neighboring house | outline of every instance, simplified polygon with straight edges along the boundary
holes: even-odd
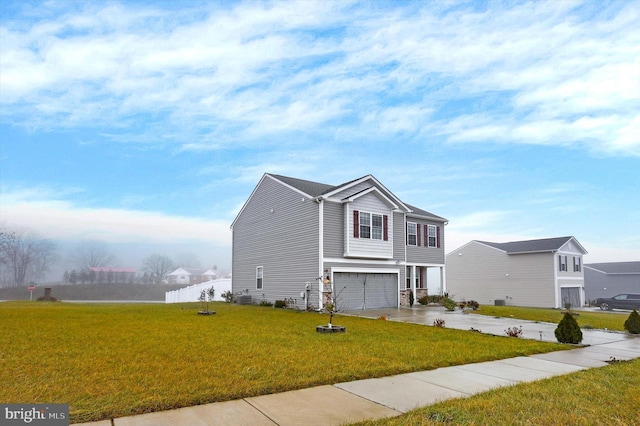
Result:
[[[584,286],[583,257],[587,252],[573,236],[555,238],[499,243],[474,240],[446,255],[447,276],[446,287],[450,295],[457,300],[475,300],[481,304],[563,308],[567,302],[574,306],[583,306],[585,302]]]
[[[299,308],[321,308],[332,302],[338,310],[396,307],[407,303],[410,290],[416,298],[430,287],[442,292],[444,276],[444,227],[447,223],[446,219],[404,203],[371,175],[338,185],[330,185],[267,173],[261,179],[231,225],[233,242],[232,257],[232,287],[234,294],[250,297],[252,302],[292,299]]]
[[[178,268],[167,275],[167,280],[168,284],[197,284],[216,279],[217,277],[216,272],[211,269],[183,268]]]
[[[109,267],[89,267],[89,282],[106,283],[133,283],[136,276],[136,268]]]
[[[592,301],[598,298],[608,298],[623,293],[640,293],[640,260],[633,262],[621,262],[601,263],[585,264],[584,267],[585,292],[587,301]]]

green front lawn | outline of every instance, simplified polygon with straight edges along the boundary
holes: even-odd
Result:
[[[396,322],[336,316],[333,323],[348,327],[345,334],[320,334],[315,332],[315,325],[326,324],[328,315],[253,306],[212,303],[212,309],[218,312],[212,316],[198,316],[199,304],[159,305],[137,304],[94,304],[19,302],[0,302],[0,401],[20,403],[69,403],[72,422],[82,422],[252,396],[340,382],[564,349],[565,345],[496,336]]]
[[[468,311],[477,314],[489,316],[512,318],[542,322],[559,323],[563,316],[562,310],[556,309],[532,308],[521,307],[481,305],[479,310],[473,311]],[[578,315],[575,317],[581,328],[588,328],[605,329],[619,331],[624,331],[624,324],[630,313],[625,311],[621,312],[597,312],[575,311]]]
[[[635,360],[524,384],[494,390],[463,399],[455,399],[412,411],[404,415],[390,419],[357,423],[361,426],[420,426],[449,424],[454,425],[538,425],[542,426],[567,425],[637,425],[640,418],[640,393],[637,388],[640,381],[640,359]]]

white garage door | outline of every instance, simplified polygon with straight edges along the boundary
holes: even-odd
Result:
[[[350,310],[383,308],[394,307],[398,307],[398,293],[397,274],[353,273],[338,272],[334,274],[334,286],[336,301],[336,308],[341,311]]]
[[[561,289],[562,307],[565,307],[566,303],[571,303],[571,307],[581,307],[580,298],[580,293],[581,289],[573,287],[562,287]]]

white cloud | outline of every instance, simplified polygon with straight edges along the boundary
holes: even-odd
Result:
[[[343,2],[302,2],[262,3],[246,2],[226,9],[216,4],[199,4],[175,10],[117,4],[76,6],[77,10],[51,10],[33,23],[17,16],[15,22],[3,19],[0,82],[5,113],[12,122],[35,128],[63,127],[88,123],[101,128],[117,123],[126,135],[138,115],[159,116],[149,136],[125,135],[124,140],[183,144],[186,149],[213,149],[302,132],[316,132],[338,138],[361,139],[398,134],[418,138],[437,135],[451,142],[509,143],[576,146],[615,155],[639,156],[640,86],[640,35],[636,29],[640,8],[636,2],[621,2],[602,7],[580,2],[519,3],[510,8],[491,2],[481,11],[467,5],[417,4],[392,7]],[[452,114],[445,105],[458,102]]]
[[[46,195],[44,188],[31,188],[13,192],[3,191],[0,211],[4,226],[31,229],[48,238],[59,240],[72,240],[92,239],[115,243],[140,242],[166,243],[203,242],[220,246],[231,246],[230,223],[226,221],[174,216],[156,212],[107,208],[96,208],[82,207],[57,197],[63,193]]]

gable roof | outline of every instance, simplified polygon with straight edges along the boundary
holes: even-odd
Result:
[[[557,251],[570,241],[575,242],[578,247],[586,254],[587,253],[574,237],[570,236],[560,237],[542,239],[530,240],[509,242],[505,243],[499,243],[483,241],[477,241],[477,242],[503,251],[509,254],[534,253],[549,252],[553,252]]]
[[[608,275],[640,275],[640,261],[632,261],[630,262],[619,262],[597,263],[585,264],[584,267],[601,272]]]
[[[286,184],[293,187],[298,190],[304,193],[312,198],[322,195],[336,188],[336,186],[329,185],[285,176],[273,174],[267,174]]]
[[[422,217],[430,219],[440,220],[444,222],[448,222],[448,220],[442,217],[441,217],[429,212],[416,207],[409,204],[405,204],[413,211],[410,213],[408,213],[408,216],[415,216]]]
[[[216,275],[215,271],[211,270],[212,269],[196,268],[184,268],[180,267],[168,274],[167,275],[169,276],[185,274],[192,275]]]
[[[395,204],[404,211],[411,215],[439,221],[448,222],[448,220],[418,208],[410,206],[399,199],[372,175],[368,175],[337,185],[332,185],[306,180],[275,174],[265,173],[256,187],[236,216],[231,225],[232,230],[235,223],[247,204],[262,181],[267,177],[274,179],[310,198],[317,198],[334,195],[342,190],[366,180],[371,179],[385,191],[389,197],[388,201]]]

